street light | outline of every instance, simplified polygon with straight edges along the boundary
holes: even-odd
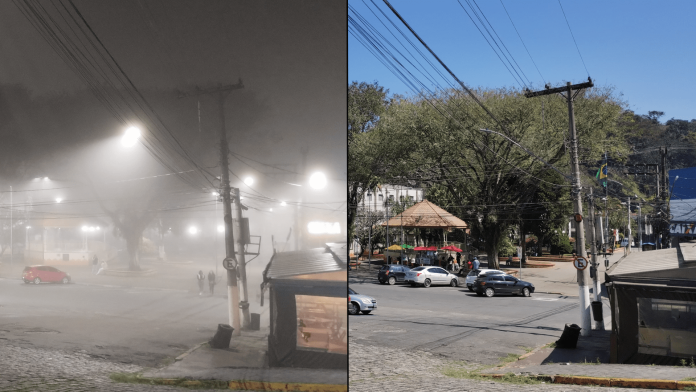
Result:
[[[121,144],[125,147],[130,147],[134,146],[137,142],[141,135],[141,134],[140,130],[136,127],[131,127],[126,130],[126,132],[124,135],[121,140]]]
[[[252,186],[254,182],[254,178],[249,176],[245,177],[243,182],[248,186]]]
[[[199,230],[198,228],[194,226],[190,226],[188,229],[188,233],[192,235],[194,235],[198,234]]]
[[[321,172],[315,172],[310,176],[309,181],[310,186],[314,189],[322,189],[326,186],[327,180],[325,175]]]

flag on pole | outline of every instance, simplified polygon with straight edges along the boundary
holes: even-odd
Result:
[[[606,187],[606,180],[608,172],[607,163],[605,162],[599,169],[596,175],[596,177],[599,181],[603,187]]]

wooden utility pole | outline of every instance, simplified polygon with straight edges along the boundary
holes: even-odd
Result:
[[[572,193],[574,204],[575,214],[578,219],[575,219],[576,225],[576,254],[586,259],[585,242],[585,236],[582,224],[582,199],[581,192],[582,188],[581,184],[578,153],[578,143],[575,122],[573,104],[575,98],[582,89],[593,87],[593,81],[588,76],[588,82],[572,85],[568,81],[566,86],[552,89],[548,87],[544,90],[533,92],[529,91],[524,95],[529,98],[539,96],[554,94],[559,94],[566,99],[568,107],[570,140],[571,144],[571,164],[573,175],[573,188]],[[577,279],[579,288],[579,292],[581,319],[581,334],[585,336],[589,335],[591,328],[591,322],[589,288],[590,279],[588,269],[577,270]]]
[[[241,279],[244,289],[244,294],[242,305],[247,304],[245,315],[248,315],[248,307],[244,258],[243,254],[244,250],[243,245],[239,250],[241,258],[236,257],[233,229],[232,208],[231,195],[232,191],[229,180],[228,145],[225,122],[224,107],[225,98],[232,91],[244,88],[241,79],[237,84],[222,86],[205,90],[199,90],[185,94],[180,94],[180,98],[184,97],[202,95],[210,95],[217,96],[218,100],[220,121],[220,151],[221,173],[221,193],[223,200],[225,231],[226,260],[232,260],[235,267],[227,269],[228,303],[229,323],[234,328],[233,335],[237,336],[241,334],[239,287],[237,281]],[[239,190],[235,189],[236,200],[239,201]],[[240,209],[239,217],[241,213],[241,205],[237,202],[236,207]],[[244,320],[244,325],[248,326],[249,322],[248,318]],[[241,233],[237,231],[237,236],[241,238]]]

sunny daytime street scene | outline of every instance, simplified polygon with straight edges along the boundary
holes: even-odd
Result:
[[[555,391],[696,390],[696,115],[692,91],[696,83],[691,16],[696,12],[696,3],[685,1],[482,1],[348,0],[348,102],[349,386],[351,391]]]

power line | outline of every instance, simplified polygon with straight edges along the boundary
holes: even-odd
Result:
[[[530,58],[530,59],[533,63],[544,83],[545,84],[546,84],[545,80],[539,69],[533,59],[520,34],[515,25],[502,0],[500,0],[501,4],[503,7],[511,23],[522,43]]]
[[[566,15],[564,11],[560,0],[558,0],[559,5],[562,11],[568,27],[574,42],[577,50],[582,62],[585,69],[589,78],[590,75],[589,72],[586,67],[584,60],[581,54],[573,33],[569,23]]]

